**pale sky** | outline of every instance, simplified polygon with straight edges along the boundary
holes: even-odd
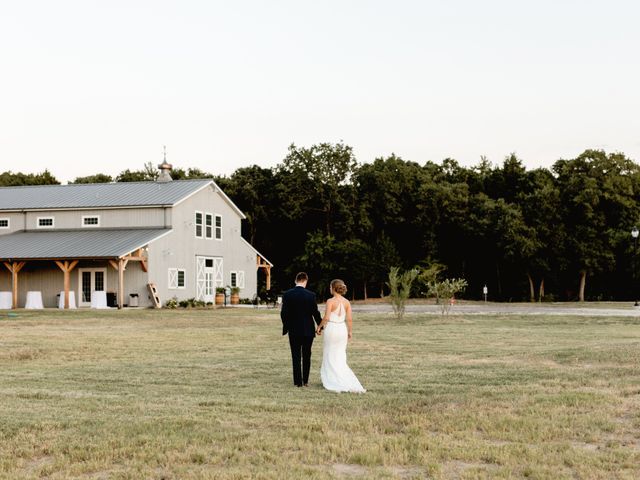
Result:
[[[559,158],[572,158],[588,147],[622,152],[640,162],[640,2],[629,0],[482,0],[349,0],[105,1],[83,0],[0,0],[0,171],[51,172],[63,182],[79,176],[142,168],[145,162],[160,163],[163,145],[167,145],[168,161],[181,168],[197,167],[215,174],[231,174],[237,167],[257,164],[268,168],[281,162],[290,143],[307,146],[317,142],[342,140],[353,147],[361,163],[393,153],[420,163],[452,157],[464,165],[475,165],[483,154],[496,164],[513,151],[530,167],[549,166]]]

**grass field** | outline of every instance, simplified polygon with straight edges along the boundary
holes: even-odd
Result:
[[[0,315],[0,479],[38,478],[131,479],[435,478],[640,479],[640,319],[627,318],[475,316],[465,318],[411,315],[400,323],[383,314],[359,315],[354,319],[354,340],[349,349],[349,364],[369,391],[363,395],[327,393],[318,382],[322,342],[316,339],[310,388],[297,390],[292,384],[288,343],[281,335],[278,311],[241,309],[208,311],[20,312],[18,319]]]

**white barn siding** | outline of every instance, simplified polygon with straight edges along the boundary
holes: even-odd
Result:
[[[197,298],[197,257],[221,257],[223,261],[223,286],[230,285],[230,271],[243,271],[245,276],[245,288],[241,290],[240,296],[251,298],[256,292],[257,277],[255,252],[241,239],[241,218],[239,214],[215,189],[211,187],[200,191],[175,206],[172,213],[172,232],[149,246],[149,281],[157,283],[162,304],[174,296],[179,299]],[[185,289],[168,289],[168,268],[179,268],[185,270]],[[195,238],[195,211],[203,212],[203,238]],[[206,239],[205,213],[214,215],[213,239]],[[222,240],[215,240],[215,215],[222,215]]]
[[[43,217],[54,217],[54,229],[106,228],[125,228],[148,227],[164,227],[166,222],[170,224],[170,213],[165,213],[165,208],[125,208],[121,209],[79,210],[68,211],[64,210],[52,211],[30,211],[26,213],[26,230],[42,230],[37,227],[38,218]],[[100,216],[100,223],[99,227],[82,227],[82,221],[83,216]],[[20,230],[24,222],[20,221]]]
[[[32,261],[27,263],[19,273],[18,282],[19,282],[18,303],[19,308],[24,307],[28,291],[40,291],[42,295],[43,305],[46,307],[53,307],[57,306],[57,294],[64,289],[64,283],[63,272],[51,261]],[[2,284],[0,290],[11,291],[11,273],[3,266],[6,273],[2,275]],[[72,287],[74,287],[73,277],[72,279]]]
[[[240,292],[241,298],[252,298],[257,292],[256,251],[241,238],[241,228],[242,214],[221,194],[211,184],[189,196],[173,207],[160,207],[111,208],[15,212],[0,213],[0,218],[10,218],[10,229],[0,229],[0,236],[22,230],[37,230],[37,218],[55,216],[54,230],[65,229],[82,229],[82,216],[100,216],[100,227],[83,227],[88,229],[149,227],[172,228],[170,233],[148,245],[148,273],[143,271],[139,262],[129,261],[125,271],[123,303],[129,305],[129,294],[137,293],[140,307],[153,305],[147,286],[149,282],[156,283],[162,305],[174,296],[180,299],[197,298],[197,257],[222,258],[223,266],[221,286],[231,285],[231,271],[244,272],[244,287]],[[19,307],[23,307],[29,290],[41,291],[45,307],[57,307],[57,295],[63,288],[63,274],[53,261],[28,261],[19,275]],[[106,261],[86,261],[80,261],[71,274],[71,289],[75,292],[77,303],[80,299],[79,268],[106,268],[106,292],[116,292],[118,285],[117,271]],[[180,289],[169,289],[169,268],[185,269],[185,287]],[[11,274],[1,265],[0,290],[11,291]],[[195,211],[203,212],[203,238],[196,238],[195,233]],[[222,215],[222,240],[215,240],[215,215]],[[211,239],[206,238],[206,213],[213,214],[213,234]]]
[[[24,230],[24,226],[25,222],[26,214],[15,212],[17,213],[0,212],[0,218],[5,218],[9,219],[9,228],[0,228],[0,235],[6,234],[13,233],[17,231]]]

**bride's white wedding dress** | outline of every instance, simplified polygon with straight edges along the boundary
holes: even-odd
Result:
[[[340,302],[338,309],[330,314],[329,320],[324,329],[323,337],[323,358],[321,368],[321,378],[323,386],[328,390],[336,392],[347,392],[362,393],[366,392],[351,369],[347,366],[346,351],[348,340],[348,330],[345,322],[346,314],[343,304]]]

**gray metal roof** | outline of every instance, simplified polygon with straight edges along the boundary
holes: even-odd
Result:
[[[144,246],[169,233],[171,229],[96,229],[94,230],[65,230],[43,231],[22,231],[10,234],[0,235],[0,260],[57,259],[108,258],[117,258]]]
[[[196,180],[180,180],[163,183],[159,182],[130,182],[95,184],[52,185],[34,186],[4,187],[0,188],[0,211],[7,210],[27,210],[119,207],[173,205],[209,184],[215,185],[212,179],[200,179]]]

